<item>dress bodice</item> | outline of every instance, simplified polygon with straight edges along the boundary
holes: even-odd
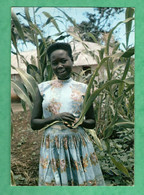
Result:
[[[81,112],[82,108],[83,101],[87,86],[86,84],[79,82],[75,81],[71,78],[67,80],[57,80],[59,79],[43,82],[38,85],[38,86],[41,96],[42,94],[43,100],[42,104],[43,112],[43,117],[46,118],[47,118],[53,115],[64,112],[68,112],[72,114],[77,118],[78,118]]]

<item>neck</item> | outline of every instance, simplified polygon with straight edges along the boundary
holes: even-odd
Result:
[[[63,80],[61,81],[68,80],[72,77],[68,76],[70,77],[62,78],[58,78],[57,76],[58,80]]]
[[[60,81],[67,81],[71,80],[71,77],[67,77],[69,78],[62,79],[56,78]]]

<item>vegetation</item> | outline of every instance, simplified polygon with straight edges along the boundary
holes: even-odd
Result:
[[[57,18],[52,17],[49,13],[43,12],[48,21],[43,25],[53,24],[58,31],[56,40],[63,40],[70,35],[75,40],[81,42],[84,46],[86,51],[96,60],[97,66],[96,70],[92,73],[84,100],[83,109],[79,121],[75,124],[74,128],[81,124],[88,109],[93,102],[95,110],[95,116],[97,124],[95,129],[85,129],[91,138],[95,145],[97,152],[107,184],[108,185],[134,185],[134,106],[134,58],[132,57],[134,54],[134,47],[129,46],[129,38],[131,31],[134,12],[134,8],[127,8],[125,12],[125,20],[120,22],[109,31],[107,40],[104,48],[101,49],[98,56],[85,44],[83,35],[79,35],[79,25],[65,13],[61,10],[64,14],[64,18],[70,21],[74,28],[73,32],[66,30],[65,32],[61,32],[57,23]],[[15,55],[20,57],[26,65],[28,72],[24,72],[20,67],[16,68],[12,65],[13,68],[17,70],[21,78],[21,82],[13,80],[11,82],[13,88],[18,96],[21,98],[24,109],[26,103],[29,107],[31,111],[37,88],[37,83],[47,80],[51,80],[53,76],[50,64],[49,64],[46,52],[49,45],[54,42],[53,37],[44,38],[42,29],[40,29],[36,22],[36,17],[37,9],[33,9],[33,16],[30,15],[28,8],[25,8],[25,14],[24,18],[27,22],[27,26],[21,24],[17,16],[12,11],[12,44],[15,49]],[[29,64],[21,54],[18,49],[17,42],[20,38],[26,45],[27,41],[31,42],[36,46],[37,54],[37,62],[33,62],[33,64]],[[114,44],[110,52],[110,43],[114,30],[124,22],[126,29],[126,45],[124,45],[125,51],[119,51],[119,43]],[[89,36],[95,42],[97,42],[97,37],[90,32],[87,32]],[[80,75],[76,76],[77,79],[82,79],[84,72]],[[103,70],[106,74],[105,78],[102,77],[101,70]]]
[[[80,35],[81,33],[82,35],[82,39],[84,40],[93,42],[93,39],[90,37],[88,35],[89,32],[93,34],[97,40],[97,41],[102,42],[102,35],[109,32],[112,27],[111,26],[113,22],[110,22],[115,19],[120,13],[124,12],[125,9],[124,8],[120,8],[114,7],[116,8],[106,7],[97,7],[99,8],[94,8],[94,12],[95,11],[93,14],[86,11],[87,21],[82,21],[78,26]]]

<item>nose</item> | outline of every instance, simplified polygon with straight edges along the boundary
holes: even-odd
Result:
[[[63,65],[60,61],[57,66],[57,68],[63,68]]]

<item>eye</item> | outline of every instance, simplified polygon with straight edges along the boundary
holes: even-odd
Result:
[[[54,66],[58,65],[57,64],[57,62],[52,62],[51,64]]]
[[[61,62],[62,63],[66,63],[68,61],[66,59],[62,59]]]

